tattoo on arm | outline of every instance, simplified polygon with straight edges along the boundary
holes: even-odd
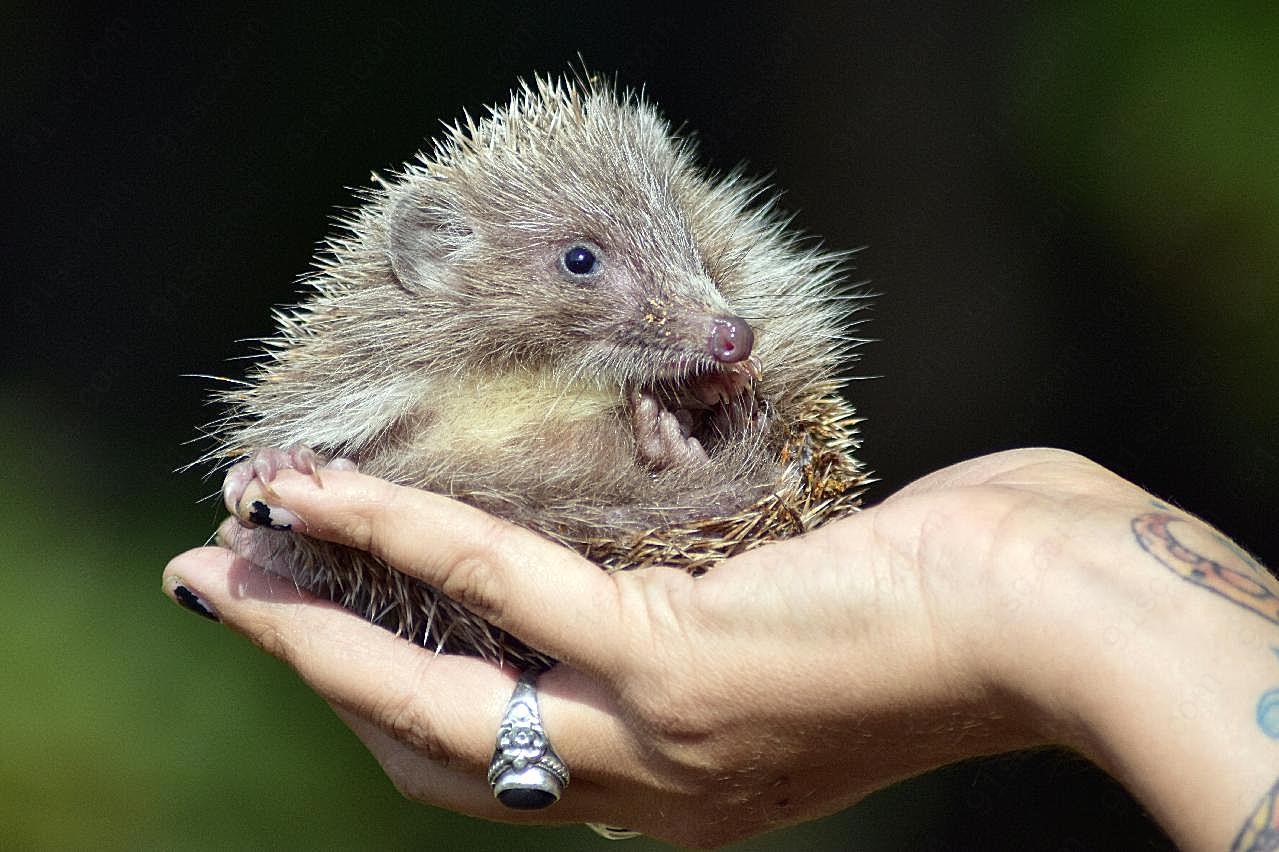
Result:
[[[1262,694],[1257,704],[1256,711],[1256,719],[1258,726],[1266,736],[1272,739],[1279,739],[1279,688],[1273,688]],[[1279,647],[1272,647],[1271,651],[1279,658]]]
[[[1273,852],[1279,849],[1279,781],[1277,781],[1263,797],[1234,840],[1230,848],[1230,852]]]
[[[1264,570],[1221,537],[1214,534],[1213,538],[1217,544],[1215,558],[1198,551],[1191,538],[1198,526],[1193,522],[1165,511],[1155,511],[1138,516],[1132,522],[1132,530],[1140,546],[1163,565],[1185,579],[1209,590],[1259,615],[1275,624],[1279,624],[1279,596],[1262,582]]]
[[[1274,624],[1279,625],[1279,597],[1266,581],[1272,579],[1262,567],[1227,540],[1194,522],[1167,511],[1159,504],[1161,510],[1142,514],[1132,520],[1132,531],[1140,546],[1160,563],[1180,577],[1255,613]],[[1235,838],[1230,848],[1231,852],[1279,852],[1279,780],[1260,801]],[[1262,695],[1256,709],[1256,723],[1267,737],[1279,740],[1279,689],[1272,689]]]

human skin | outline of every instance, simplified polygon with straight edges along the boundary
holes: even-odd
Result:
[[[799,538],[767,545],[726,561],[701,579],[664,568],[608,575],[567,549],[453,500],[338,469],[311,478],[288,469],[244,496],[293,513],[296,531],[370,551],[403,572],[419,577],[561,663],[538,681],[542,718],[554,746],[574,774],[562,800],[543,812],[513,812],[496,803],[484,779],[497,728],[517,672],[474,658],[440,655],[404,641],[258,567],[261,556],[213,546],[182,553],[165,570],[164,590],[187,607],[205,610],[295,668],[365,742],[397,787],[410,798],[478,816],[518,822],[590,822],[621,825],[676,843],[710,847],[837,811],[895,780],[967,757],[1050,743],[1077,749],[1128,786],[1183,849],[1272,849],[1279,773],[1279,721],[1264,711],[1267,695],[1279,702],[1279,583],[1220,534],[1081,456],[1035,448],[987,456],[938,471],[865,510]],[[218,539],[234,547],[236,520],[228,519]]]

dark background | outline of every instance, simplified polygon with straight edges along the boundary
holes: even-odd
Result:
[[[241,375],[249,338],[270,333],[269,307],[290,301],[318,243],[372,171],[401,164],[459,112],[504,100],[517,77],[585,64],[646,92],[674,122],[696,132],[707,164],[769,173],[801,227],[837,249],[862,247],[853,276],[879,293],[858,332],[875,340],[863,348],[849,395],[866,418],[863,457],[880,477],[874,499],[940,466],[997,449],[1040,444],[1076,449],[1219,526],[1270,566],[1279,562],[1271,510],[1279,497],[1279,344],[1273,330],[1279,311],[1279,20],[1264,5],[1196,11],[1162,3],[1037,5],[1013,10],[858,3],[842,8],[747,4],[724,10],[602,2],[528,10],[480,4],[201,12],[156,6],[57,16],[10,4],[0,34],[0,171],[6,191],[0,334],[0,558],[9,592],[0,596],[0,664],[9,682],[0,712],[0,834],[19,847],[350,847],[594,848],[586,829],[509,830],[404,802],[326,708],[279,665],[171,606],[157,591],[163,561],[211,533],[218,515],[198,472],[172,473],[199,453],[188,442],[214,413],[203,402],[211,383],[181,374]],[[964,764],[895,787],[838,816],[742,848],[1166,848],[1167,842],[1119,788],[1079,758],[1044,752]]]

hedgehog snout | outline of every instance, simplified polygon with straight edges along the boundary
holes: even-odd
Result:
[[[737,363],[746,359],[751,355],[754,339],[754,332],[750,324],[740,317],[731,315],[712,317],[708,342],[708,353],[720,363]]]

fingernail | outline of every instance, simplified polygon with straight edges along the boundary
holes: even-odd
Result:
[[[199,595],[179,580],[173,580],[171,584],[172,597],[179,605],[197,614],[216,622],[221,620],[212,606]]]
[[[306,532],[306,524],[300,518],[290,511],[282,507],[271,506],[262,500],[252,500],[248,520],[257,525],[280,531]]]

